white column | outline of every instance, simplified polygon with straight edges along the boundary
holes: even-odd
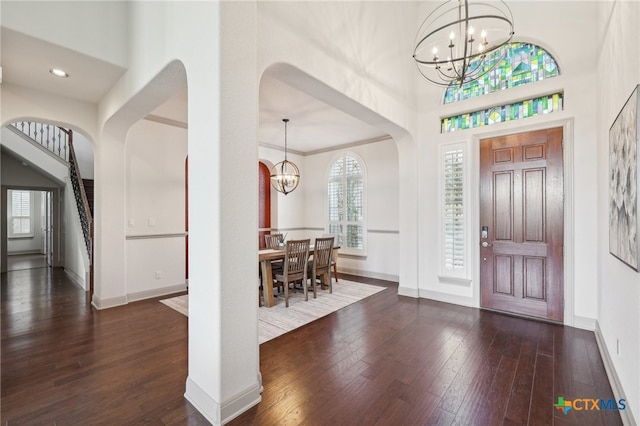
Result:
[[[252,2],[222,2],[219,9],[220,37],[209,49],[210,53],[216,52],[215,62],[206,67],[202,61],[186,62],[189,88],[189,272],[189,374],[185,396],[214,424],[222,424],[260,401],[260,390],[257,320],[257,116],[258,97],[256,62],[256,4]]]

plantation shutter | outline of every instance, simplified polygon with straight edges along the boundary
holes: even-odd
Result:
[[[29,191],[23,191],[11,190],[10,204],[11,206],[11,233],[13,236],[28,235],[32,234],[31,223],[31,195]]]
[[[464,220],[464,154],[462,149],[454,149],[443,153],[443,205],[444,245],[443,249],[444,253],[444,269],[451,271],[463,271],[465,267],[465,237]]]

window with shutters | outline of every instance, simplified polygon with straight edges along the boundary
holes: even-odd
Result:
[[[9,190],[8,193],[8,209],[9,225],[8,234],[9,238],[32,237],[34,236],[33,224],[33,197],[31,191]]]
[[[365,211],[365,175],[362,162],[357,159],[353,154],[344,154],[335,161],[330,167],[327,181],[328,199],[328,233],[338,235],[341,253],[363,254],[366,246]]]
[[[444,146],[441,152],[441,166],[442,170],[441,177],[441,203],[442,209],[441,213],[442,231],[442,275],[465,277],[467,269],[467,244],[465,220],[465,153],[464,144],[459,143]]]

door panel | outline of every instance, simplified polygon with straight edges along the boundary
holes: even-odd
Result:
[[[480,214],[481,226],[489,226],[487,238],[481,239],[480,258],[481,284],[481,307],[556,321],[563,320],[563,189],[562,150],[562,128],[551,129],[482,140],[480,144],[481,210]]]

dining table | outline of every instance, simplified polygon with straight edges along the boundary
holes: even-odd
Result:
[[[258,251],[259,262],[261,273],[261,282],[263,290],[264,300],[264,306],[268,307],[272,307],[275,305],[274,296],[274,291],[272,273],[272,262],[278,260],[285,260],[285,248],[269,249],[262,249]],[[314,253],[314,247],[312,244],[309,248],[309,257]],[[340,247],[334,247],[334,249],[338,249]]]

